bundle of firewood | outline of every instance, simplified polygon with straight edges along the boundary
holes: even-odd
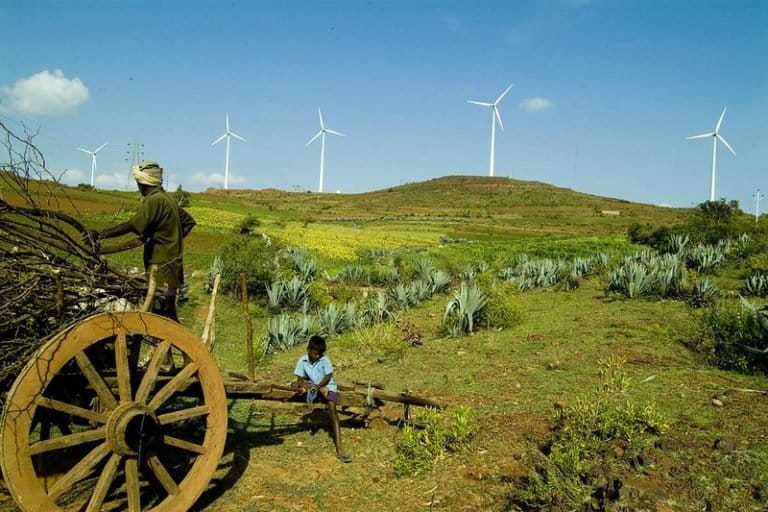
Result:
[[[129,278],[107,264],[86,228],[74,216],[62,213],[61,202],[66,200],[54,176],[47,171],[42,155],[32,143],[30,138],[23,139],[14,135],[0,120],[0,135],[7,151],[7,162],[0,163],[0,395],[7,390],[16,374],[45,340],[68,324],[110,307],[117,301],[138,301],[144,293],[142,281]]]

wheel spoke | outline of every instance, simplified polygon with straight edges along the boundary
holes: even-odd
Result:
[[[164,488],[169,495],[174,495],[178,493],[178,487],[177,485],[156,454],[154,454],[148,458],[148,463],[156,478]]]
[[[115,343],[115,364],[117,377],[118,391],[120,402],[123,403],[130,402],[132,398],[130,378],[131,378],[128,356],[127,337],[126,332],[122,330],[118,332]]]
[[[181,386],[185,384],[190,377],[198,370],[198,365],[194,363],[189,363],[162,388],[159,390],[148,405],[151,409],[155,410],[168,400]]]
[[[97,512],[100,510],[105,498],[114,479],[121,457],[117,453],[113,453],[103,469],[87,507],[85,512]]]
[[[113,409],[117,407],[117,402],[114,396],[86,354],[81,351],[75,357],[78,365],[94,390],[104,403],[108,409]]]
[[[141,403],[145,402],[155,383],[162,363],[171,345],[170,340],[164,340],[155,350],[153,355],[147,367],[146,372],[142,379],[135,396],[135,401]]]
[[[166,446],[171,446],[202,455],[207,451],[204,446],[189,442],[181,439],[166,435],[162,436],[162,441]]]
[[[158,422],[162,425],[167,425],[179,421],[209,414],[211,410],[209,406],[204,405],[181,410],[159,415],[158,418]]]
[[[105,441],[90,452],[68,472],[52,486],[48,493],[49,499],[54,500],[70,487],[90,474],[98,463],[111,451]]]
[[[73,447],[82,444],[98,440],[104,439],[106,436],[105,426],[100,428],[93,430],[76,433],[34,443],[29,446],[29,455],[31,456],[56,450]]]
[[[128,501],[128,512],[141,512],[140,497],[140,488],[138,468],[138,460],[135,458],[127,458],[125,461],[126,489]]]
[[[88,410],[74,405],[53,399],[41,396],[39,396],[35,399],[35,403],[39,406],[67,414],[84,418],[99,423],[106,423],[108,418],[104,415],[95,411]]]

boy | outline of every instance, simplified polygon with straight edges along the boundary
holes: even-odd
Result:
[[[307,354],[301,357],[297,362],[294,372],[297,378],[297,385],[307,391],[307,401],[311,404],[317,396],[320,388],[327,387],[327,395],[325,399],[332,424],[337,455],[340,460],[347,463],[352,461],[351,457],[343,451],[342,447],[339,422],[336,407],[338,400],[338,389],[333,379],[333,369],[330,359],[324,355],[326,348],[326,342],[323,337],[315,335],[310,338],[307,347]]]

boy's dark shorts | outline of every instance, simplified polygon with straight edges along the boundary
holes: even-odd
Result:
[[[338,393],[333,391],[329,391],[327,392],[326,401],[329,402],[333,402],[334,404],[338,403]]]

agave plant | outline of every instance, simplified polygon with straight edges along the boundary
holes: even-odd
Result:
[[[344,308],[338,307],[335,303],[331,302],[317,313],[318,322],[323,333],[330,336],[339,334],[349,327],[349,322]]]
[[[707,271],[716,267],[724,262],[726,253],[724,248],[710,245],[699,244],[691,249],[688,254],[687,260],[690,266],[695,268],[699,272]]]
[[[423,280],[428,280],[431,274],[435,268],[434,263],[432,260],[424,258],[417,260],[414,264],[414,268],[416,276]]]
[[[668,236],[666,243],[667,252],[680,255],[684,255],[687,246],[689,242],[689,238],[688,234],[676,234]]]
[[[307,341],[307,332],[301,322],[297,319],[285,314],[268,319],[266,336],[264,341],[265,353],[274,353],[278,351],[286,350]]]
[[[497,278],[501,280],[506,281],[514,279],[519,275],[516,269],[512,267],[507,267],[501,269],[497,274]]]
[[[394,284],[398,281],[399,277],[398,269],[395,267],[391,267],[381,267],[372,269],[369,276],[369,284],[371,285],[390,286]]]
[[[394,320],[394,315],[390,309],[389,304],[389,299],[386,293],[380,291],[369,297],[362,312],[362,313],[368,317],[370,323],[379,323]]]
[[[765,297],[768,293],[768,275],[757,272],[755,272],[747,278],[743,287],[743,291],[744,295],[750,296]]]
[[[297,309],[302,307],[309,300],[309,292],[306,282],[295,276],[291,280],[283,282],[283,305],[290,308]]]
[[[207,294],[212,292],[215,279],[215,276],[222,274],[223,270],[223,264],[219,256],[215,256],[206,276],[206,281],[205,290]]]
[[[279,309],[282,305],[284,301],[285,291],[284,282],[281,280],[277,280],[272,283],[268,286],[266,288],[268,299],[269,307],[274,310]]]
[[[459,274],[460,278],[463,282],[469,282],[473,280],[477,275],[477,270],[474,265],[471,264],[464,267]]]
[[[350,265],[341,269],[336,278],[339,281],[357,284],[365,284],[368,280],[368,273],[366,269],[359,265]]]
[[[657,294],[663,297],[678,297],[682,294],[683,288],[683,267],[680,265],[656,270],[653,274],[655,285],[655,290]]]
[[[415,302],[410,287],[401,283],[390,289],[390,296],[394,305],[401,310],[406,310],[416,303]]]
[[[449,288],[451,283],[451,279],[450,275],[446,272],[441,270],[434,270],[430,276],[429,282],[431,287],[432,294],[442,293],[446,292]]]
[[[418,303],[430,298],[432,294],[432,289],[431,285],[428,281],[424,280],[417,280],[412,282],[409,286],[409,290],[414,303]]]
[[[474,332],[475,327],[482,318],[485,313],[488,299],[488,295],[484,291],[472,284],[462,283],[461,288],[452,299],[449,300],[445,310],[443,321],[451,335],[465,335]]]
[[[648,294],[651,289],[652,291],[653,280],[652,276],[644,265],[636,262],[630,262],[622,265],[613,271],[609,278],[609,282],[606,291],[619,293],[630,299]]]
[[[754,354],[760,355],[764,357],[768,357],[768,312],[763,309],[759,309],[753,304],[741,297],[741,309],[747,316],[748,320],[750,320],[749,325],[750,336],[753,340],[749,345],[745,345],[745,349]]]
[[[714,304],[719,296],[719,290],[713,282],[705,278],[696,282],[691,291],[689,299],[689,303],[694,307],[699,307],[710,306]]]

